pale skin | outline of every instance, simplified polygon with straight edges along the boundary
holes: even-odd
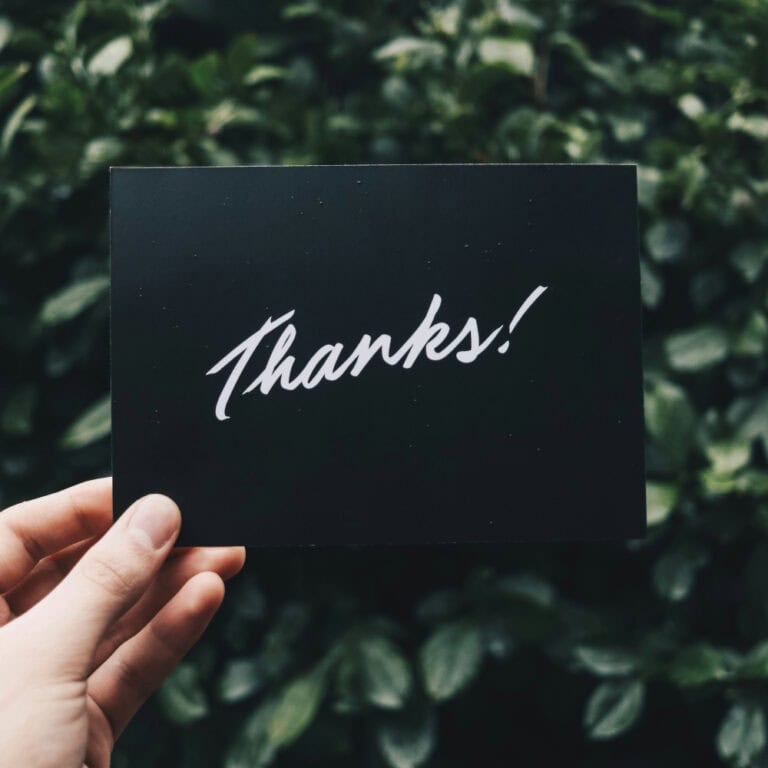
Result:
[[[114,743],[135,713],[199,638],[223,600],[225,580],[240,571],[246,554],[242,547],[173,549],[182,522],[178,507],[166,496],[150,495],[138,500],[113,524],[110,478],[89,481],[53,494],[16,505],[0,512],[0,768],[108,768]]]

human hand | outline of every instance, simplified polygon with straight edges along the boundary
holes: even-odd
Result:
[[[53,494],[17,505],[0,513],[0,768],[108,768],[114,742],[137,710],[198,639],[224,598],[223,580],[239,572],[246,554],[242,547],[172,549],[180,528],[180,511],[169,498],[153,494],[138,500],[112,525],[111,478],[86,482]]]

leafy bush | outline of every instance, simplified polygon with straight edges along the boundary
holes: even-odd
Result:
[[[413,5],[390,2],[154,2],[9,0],[0,23],[0,244],[0,342],[4,354],[0,390],[0,492],[3,504],[108,470],[107,165],[486,161],[635,162],[639,164],[645,349],[649,536],[630,544],[392,550],[253,551],[219,621],[124,737],[116,766],[374,765],[378,766],[550,765],[567,753],[571,765],[766,765],[768,646],[768,390],[766,384],[768,325],[768,7],[762,0],[678,0],[662,4],[638,0],[461,1]]]

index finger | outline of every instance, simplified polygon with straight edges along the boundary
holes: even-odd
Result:
[[[20,503],[0,512],[0,594],[7,592],[19,583],[34,567],[40,560],[74,543],[103,534],[112,523],[112,478],[102,478],[82,483],[42,497]]]

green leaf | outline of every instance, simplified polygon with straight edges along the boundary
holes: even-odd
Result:
[[[116,160],[124,149],[124,143],[119,139],[112,136],[96,137],[88,142],[84,149],[80,165],[81,175],[86,176],[96,171],[101,170]]]
[[[25,62],[21,62],[16,64],[0,65],[0,104],[4,100],[6,96],[10,94],[12,88],[29,70],[29,64]]]
[[[211,134],[217,134],[226,127],[234,125],[254,125],[260,122],[262,113],[258,110],[241,104],[231,99],[225,99],[206,111],[206,129]]]
[[[620,682],[605,682],[598,686],[590,697],[585,710],[584,723],[590,737],[596,740],[612,739],[622,734],[634,725],[642,710],[644,698],[644,684],[638,681],[622,681]]]
[[[748,768],[756,755],[762,750],[766,743],[766,725],[763,710],[755,704],[749,703],[736,703],[730,708],[723,721],[717,735],[717,746],[719,754],[724,760],[732,762],[738,768]]]
[[[217,52],[211,51],[190,63],[187,69],[188,75],[192,84],[201,95],[208,97],[221,90],[219,87],[220,81],[220,74],[222,66],[221,58]]]
[[[768,242],[760,241],[749,241],[740,244],[730,253],[730,261],[742,276],[747,283],[754,283],[760,275],[768,260]]]
[[[75,317],[97,301],[107,292],[109,285],[109,277],[102,275],[85,278],[62,289],[47,300],[43,305],[40,312],[39,318],[43,325],[48,326],[58,325]]]
[[[738,670],[739,676],[746,679],[757,678],[768,678],[768,639],[754,646],[745,656],[740,663]]]
[[[686,25],[687,21],[686,15],[680,10],[664,6],[666,5],[652,3],[641,0],[633,0],[629,4],[641,12],[653,18],[658,19],[667,24],[677,27],[682,27]]]
[[[359,648],[361,654],[365,695],[368,702],[383,708],[396,709],[403,705],[410,691],[411,685],[411,676],[408,664],[394,644],[384,637],[368,637],[361,642]]]
[[[729,409],[727,416],[729,421],[735,428],[735,437],[742,440],[751,441],[757,438],[761,440],[764,449],[768,454],[768,391],[762,391],[758,396],[750,398],[741,398],[733,403]]]
[[[663,219],[658,221],[646,231],[645,238],[646,248],[654,260],[661,262],[667,262],[676,260],[684,254],[688,245],[689,235],[688,225],[683,221],[674,219]]]
[[[440,42],[413,37],[402,36],[394,39],[377,49],[374,53],[374,58],[380,61],[385,61],[395,59],[405,62],[410,60],[425,61],[440,61],[445,55],[445,48]]]
[[[174,722],[184,725],[197,721],[205,717],[209,711],[207,700],[198,676],[197,668],[192,663],[182,663],[170,674],[158,691],[158,700],[163,711],[168,718]]]
[[[690,119],[695,119],[706,113],[706,106],[697,95],[691,93],[687,93],[679,97],[677,103],[678,107],[684,115]]]
[[[292,3],[284,7],[282,11],[283,17],[287,19],[300,18],[305,18],[322,14],[322,4],[315,2],[301,2],[299,3]]]
[[[729,348],[729,340],[727,335],[720,327],[713,325],[703,325],[695,328],[680,332],[668,337],[665,343],[665,350],[670,366],[676,370],[684,372],[693,372],[705,369],[718,363],[726,358]]]
[[[697,417],[684,390],[671,382],[659,381],[646,388],[644,400],[645,420],[648,432],[675,467],[682,465],[687,458],[693,445],[697,421]]]
[[[250,658],[230,659],[226,665],[219,680],[218,693],[220,700],[230,703],[237,702],[249,697],[261,688],[264,681],[264,677],[261,667],[256,659]]]
[[[655,309],[659,304],[663,296],[664,288],[664,284],[663,279],[659,273],[652,269],[645,259],[641,259],[640,265],[641,285],[641,290],[643,305],[651,309]]]
[[[639,140],[645,135],[646,129],[646,122],[641,118],[622,115],[610,115],[609,120],[614,138],[619,142],[631,142]]]
[[[497,4],[497,9],[500,19],[508,25],[522,28],[526,28],[535,30],[543,28],[543,22],[540,16],[533,14],[529,10],[519,3],[510,2],[510,0],[500,0]]]
[[[668,673],[673,682],[680,686],[695,686],[713,682],[718,682],[730,679],[733,675],[738,659],[736,655],[731,652],[718,649],[708,644],[702,643],[684,649],[678,653],[669,665]]]
[[[283,688],[276,698],[269,720],[268,731],[270,742],[276,748],[282,747],[292,742],[307,728],[314,718],[322,698],[325,686],[323,675],[314,672],[306,676],[296,679]]]
[[[638,664],[638,659],[636,655],[623,649],[591,646],[577,646],[574,652],[575,659],[581,667],[598,676],[623,676],[636,671]]]
[[[478,55],[481,62],[492,65],[501,65],[517,74],[526,75],[532,75],[534,67],[534,53],[531,44],[525,41],[495,37],[486,37],[479,42]]]
[[[502,577],[498,582],[499,591],[505,595],[526,602],[543,609],[553,608],[556,598],[556,593],[551,584],[535,574],[526,573]]]
[[[7,401],[2,411],[2,417],[0,421],[0,427],[5,434],[17,436],[29,435],[32,431],[33,423],[33,413],[38,400],[37,389],[34,385],[25,385],[13,392]]]
[[[758,497],[765,497],[768,493],[768,472],[757,470],[751,470],[743,471],[735,476],[719,474],[710,469],[700,472],[700,479],[705,496],[715,498],[726,494],[735,493],[748,494]]]
[[[637,170],[638,192],[638,203],[644,208],[652,208],[655,204],[657,193],[662,181],[662,174],[657,168],[649,166],[639,165]]]
[[[267,702],[250,714],[244,724],[227,751],[224,762],[225,768],[260,768],[272,764],[276,750],[269,737],[269,725],[273,710],[273,702]]]
[[[21,101],[9,116],[0,135],[0,156],[6,156],[18,131],[21,127],[26,117],[35,106],[37,102],[37,95],[31,94]]]
[[[756,357],[765,355],[768,344],[768,321],[763,313],[756,310],[750,314],[746,322],[733,341],[733,354],[740,356],[749,356]]]
[[[722,475],[732,475],[749,464],[751,453],[751,447],[749,442],[744,440],[732,440],[712,443],[706,446],[705,451],[715,473]]]
[[[738,492],[750,494],[758,498],[765,499],[768,495],[768,471],[756,470],[749,470],[740,474],[736,479],[736,489]]]
[[[98,76],[112,75],[122,66],[133,53],[133,43],[130,36],[124,35],[111,40],[92,56],[87,66],[88,71],[91,75]]]
[[[428,760],[434,747],[434,720],[430,717],[415,725],[411,724],[385,724],[379,727],[377,734],[377,740],[382,754],[387,764],[393,768],[416,768]]]
[[[461,599],[460,595],[456,590],[450,589],[441,589],[425,596],[416,607],[416,616],[419,621],[426,623],[436,623],[447,619],[458,611],[461,604]]]
[[[665,521],[677,503],[678,495],[678,490],[676,486],[666,483],[660,483],[650,481],[646,483],[646,503],[647,525],[652,526],[657,525]]]
[[[455,37],[459,31],[462,14],[461,9],[456,5],[449,5],[444,8],[430,8],[429,15],[431,24],[439,34],[449,37]]]
[[[735,112],[727,121],[726,125],[732,131],[736,131],[744,133],[749,136],[760,141],[768,140],[768,116],[764,115],[744,115],[739,112]]]
[[[0,17],[0,51],[4,48],[11,39],[13,32],[13,25],[10,19],[6,17]]]
[[[456,622],[440,626],[426,642],[422,648],[420,656],[421,666],[427,691],[432,698],[439,701],[450,698],[468,684],[478,671],[482,658],[482,638],[478,627],[466,622]]]
[[[675,547],[658,559],[653,569],[653,578],[655,587],[661,596],[672,602],[679,602],[688,597],[694,584],[698,570],[705,565],[708,559],[706,551],[694,544],[687,544]]]
[[[83,447],[109,435],[111,428],[111,400],[109,396],[105,396],[91,406],[72,423],[61,438],[60,443],[64,449],[75,449]]]
[[[269,81],[281,79],[286,76],[286,70],[282,67],[271,65],[260,64],[253,67],[244,75],[243,82],[247,85],[254,85]]]

